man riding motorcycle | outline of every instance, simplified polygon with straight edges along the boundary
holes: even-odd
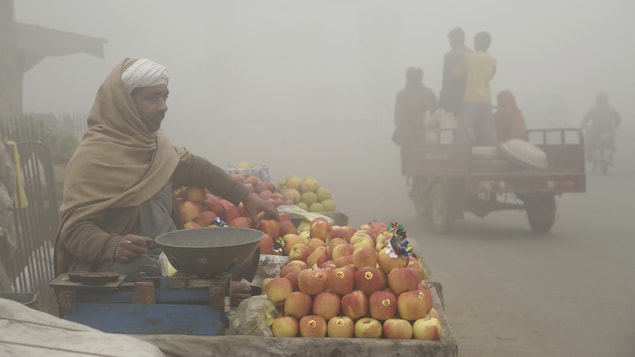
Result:
[[[603,147],[609,150],[612,155],[615,151],[615,133],[617,128],[621,122],[621,118],[619,114],[613,107],[609,105],[609,99],[607,93],[599,93],[596,98],[596,105],[587,112],[581,124],[581,130],[585,130],[589,126],[585,133],[586,141],[586,153],[587,159],[591,159],[591,154],[595,148]]]

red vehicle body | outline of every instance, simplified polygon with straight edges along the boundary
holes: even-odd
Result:
[[[452,227],[455,220],[468,211],[482,218],[492,211],[508,209],[518,209],[526,211],[530,227],[537,232],[547,232],[553,227],[556,215],[556,198],[564,193],[576,192],[581,193],[586,191],[585,163],[583,137],[579,129],[539,129],[529,130],[529,141],[543,150],[547,156],[548,170],[540,171],[524,169],[496,172],[477,170],[473,164],[472,145],[466,139],[463,144],[457,140],[461,135],[466,136],[461,129],[436,129],[439,136],[444,132],[450,132],[452,139],[447,143],[419,143],[402,146],[401,151],[402,174],[411,178],[412,191],[411,196],[418,214],[427,220],[433,230],[440,233],[447,233]]]

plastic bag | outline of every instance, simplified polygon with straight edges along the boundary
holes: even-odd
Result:
[[[279,314],[273,303],[264,295],[259,295],[243,300],[239,305],[235,313],[230,319],[230,325],[226,332],[227,335],[247,335],[272,337],[273,335],[270,327],[273,321]]]

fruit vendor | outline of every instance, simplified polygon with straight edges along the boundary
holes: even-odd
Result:
[[[142,273],[148,276],[161,276],[158,255],[162,252],[152,239],[162,233],[184,228],[173,193],[173,188],[181,186],[200,186],[236,204],[242,202],[254,221],[261,212],[277,218],[277,211],[272,204],[252,193],[243,185],[231,178],[224,170],[201,157],[192,154],[186,149],[173,146],[165,135],[159,130],[167,110],[168,86],[169,77],[165,67],[150,60],[128,58],[119,63],[100,86],[88,118],[88,129],[66,167],[59,228],[55,249],[55,275],[71,271],[114,271],[127,275],[127,279],[133,281]],[[232,273],[232,303],[236,304],[250,296],[250,285],[243,280],[240,272],[251,271],[247,266]]]

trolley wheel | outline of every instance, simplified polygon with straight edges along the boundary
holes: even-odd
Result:
[[[537,233],[547,233],[553,226],[555,222],[556,212],[556,207],[555,196],[552,194],[546,194],[544,195],[534,195],[528,196],[525,200],[525,207],[529,224],[533,231]]]

